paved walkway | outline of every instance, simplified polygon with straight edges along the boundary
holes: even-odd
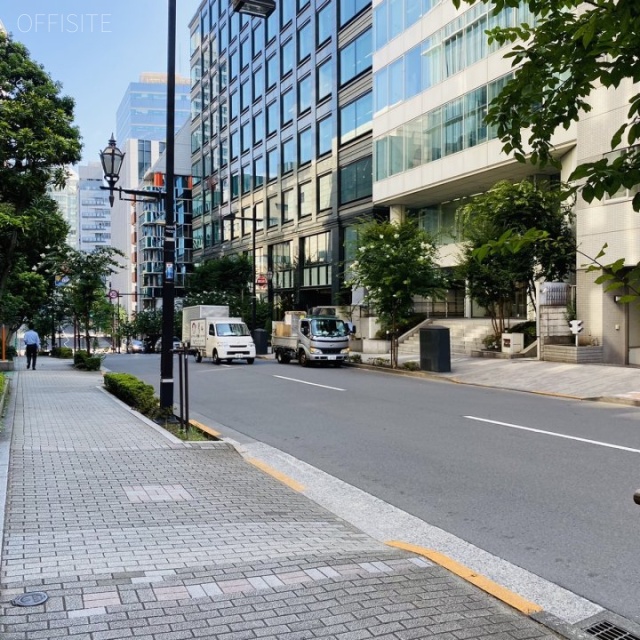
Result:
[[[198,638],[224,640],[325,638],[339,640],[436,638],[446,640],[482,638],[502,640],[557,637],[550,629],[419,555],[382,544],[250,464],[229,443],[181,443],[101,390],[101,374],[74,371],[66,361],[46,360],[36,370],[12,373],[12,390],[0,446],[11,446],[0,574],[0,636],[4,640],[26,640],[66,638],[94,640],[176,640]],[[11,603],[16,597],[29,592],[44,592],[49,599],[39,606],[21,607]]]

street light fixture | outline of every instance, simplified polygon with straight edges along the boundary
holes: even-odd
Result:
[[[174,189],[175,154],[175,93],[176,23],[176,0],[168,0],[167,82],[165,161],[166,165],[165,176],[166,193],[139,191],[117,188],[121,198],[122,193],[165,200],[165,227],[163,251],[162,338],[160,399],[160,406],[164,409],[173,409],[173,357],[172,351],[174,330],[174,310],[175,292],[174,288],[175,232]],[[110,192],[109,202],[113,206],[113,194],[124,156],[123,152],[116,154],[115,140],[113,146],[109,145],[101,154],[103,167]],[[234,11],[265,18],[275,10],[275,0],[233,0]]]

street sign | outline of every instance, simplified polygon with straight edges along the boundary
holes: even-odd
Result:
[[[119,296],[119,292],[116,290],[111,289],[108,294],[109,299],[114,300],[112,299],[117,299]]]
[[[261,275],[258,276],[256,280],[256,284],[259,286],[263,286],[267,285],[267,277],[261,274]]]

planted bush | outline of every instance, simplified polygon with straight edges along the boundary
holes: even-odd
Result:
[[[104,377],[105,388],[114,395],[137,411],[151,418],[154,418],[160,415],[159,399],[154,394],[154,390],[153,386],[147,384],[142,381],[131,374],[123,373],[106,373]]]
[[[63,359],[69,359],[74,356],[72,348],[67,347],[54,347],[52,350],[52,356]]]
[[[17,355],[17,351],[14,345],[8,345],[7,344],[5,353],[7,360],[12,361]],[[2,354],[2,343],[0,340],[0,358]]]
[[[92,355],[85,351],[77,351],[74,355],[74,367],[79,370],[96,371],[100,370],[101,365],[104,359],[104,356],[98,355]]]

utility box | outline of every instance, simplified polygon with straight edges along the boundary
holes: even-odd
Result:
[[[425,371],[442,372],[451,372],[450,339],[449,327],[431,325],[427,327],[420,329],[420,368]]]
[[[258,328],[253,331],[253,339],[255,346],[256,351],[256,355],[263,355],[267,354],[268,348],[268,335],[266,330]]]
[[[503,353],[515,354],[522,352],[524,348],[524,333],[501,333],[502,341],[501,349]]]

